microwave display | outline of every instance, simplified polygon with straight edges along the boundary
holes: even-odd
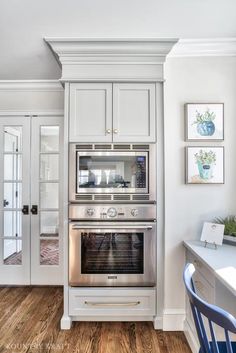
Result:
[[[125,189],[139,190],[143,189],[147,189],[147,153],[138,155],[135,153],[126,154],[116,153],[117,152],[102,155],[94,153],[94,154],[81,155],[81,153],[77,152],[77,179],[76,192],[79,193],[84,189],[88,189],[92,192],[97,189],[103,189],[112,190],[114,192],[119,192]]]

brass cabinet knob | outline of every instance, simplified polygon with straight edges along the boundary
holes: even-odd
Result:
[[[117,131],[119,130],[115,129],[113,131],[114,134],[117,134],[119,132]]]
[[[106,132],[108,134],[112,133],[111,132],[111,129],[107,129]]]

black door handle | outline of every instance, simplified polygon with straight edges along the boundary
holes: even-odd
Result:
[[[36,205],[32,205],[31,209],[31,213],[34,215],[37,215],[38,213],[38,206]]]
[[[27,205],[23,205],[22,212],[24,215],[28,215],[29,213],[29,206]]]
[[[5,199],[4,198],[3,205],[5,207],[9,205],[9,202]]]

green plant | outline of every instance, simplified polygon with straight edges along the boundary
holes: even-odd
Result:
[[[194,156],[196,160],[196,162],[200,162],[203,166],[205,164],[209,165],[214,163],[215,165],[216,159],[216,153],[211,150],[208,152],[201,149],[200,150],[199,152],[194,154]]]
[[[230,216],[223,218],[219,217],[215,219],[215,223],[222,224],[226,225],[225,226],[224,233],[226,235],[230,235],[236,237],[236,216]]]
[[[215,119],[216,115],[214,112],[210,112],[209,107],[205,112],[201,114],[197,109],[196,112],[196,119],[193,123],[192,125],[196,124],[200,124],[204,122],[214,121],[213,120]]]

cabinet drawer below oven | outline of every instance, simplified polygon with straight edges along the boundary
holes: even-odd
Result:
[[[90,289],[70,288],[69,293],[69,315],[76,316],[78,315],[83,316],[111,316],[115,315],[120,316],[155,316],[155,289],[139,289],[135,288],[129,289],[122,288],[116,289],[106,289],[96,288]]]

